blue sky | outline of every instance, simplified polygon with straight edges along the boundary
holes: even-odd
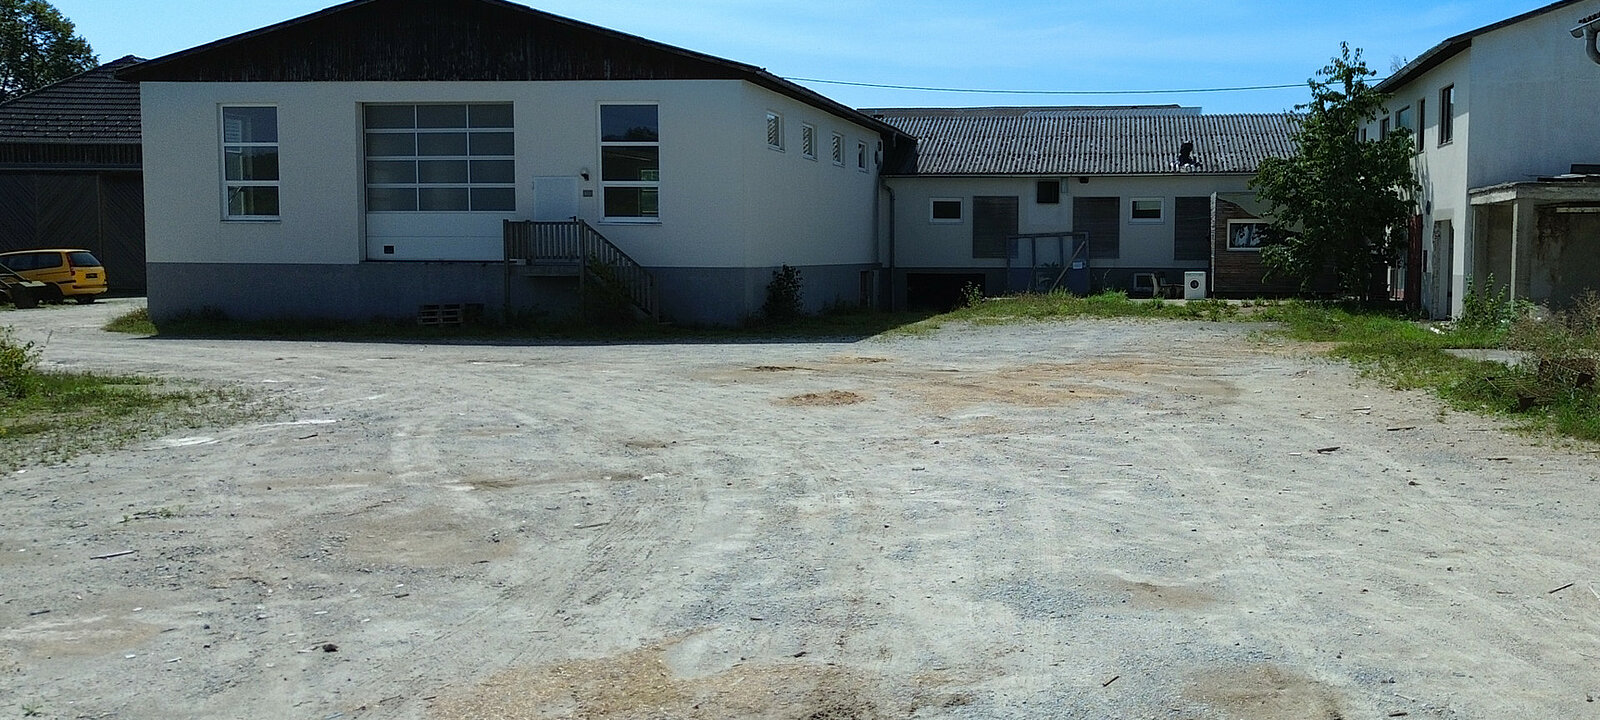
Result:
[[[770,2],[737,0],[530,0],[527,4],[557,14],[765,68],[781,76],[900,85],[1013,90],[1088,91],[1106,94],[1061,96],[936,93],[804,83],[830,97],[855,107],[1176,103],[1203,106],[1207,112],[1273,112],[1289,109],[1307,97],[1303,84],[1347,41],[1362,50],[1374,70],[1387,75],[1394,61],[1413,58],[1445,38],[1548,4],[1546,0],[1347,0],[1340,2],[1285,0],[1012,0],[981,2],[962,0],[817,0]],[[336,3],[330,0],[51,0],[77,27],[104,61],[131,54],[151,58],[310,13]],[[1290,84],[1296,89],[1244,92],[1127,95],[1114,92]]]

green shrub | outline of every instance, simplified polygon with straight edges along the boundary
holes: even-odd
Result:
[[[0,327],[0,397],[15,400],[25,398],[39,387],[39,379],[37,365],[39,350],[33,342],[17,342],[11,327]]]
[[[958,308],[969,308],[974,307],[980,304],[985,300],[985,296],[982,287],[976,283],[968,282],[962,288]]]
[[[1600,296],[1591,290],[1581,295],[1569,309],[1523,314],[1512,323],[1506,337],[1506,347],[1529,354],[1525,366],[1536,375],[1538,385],[1547,390],[1570,391],[1584,389],[1592,391],[1595,385],[1597,367],[1600,363]]]
[[[790,322],[803,316],[803,282],[800,270],[784,263],[780,269],[773,271],[771,280],[766,289],[766,299],[762,308],[762,314],[768,320],[774,322]]]
[[[1462,312],[1456,326],[1466,330],[1505,330],[1532,307],[1525,303],[1509,299],[1509,285],[1496,285],[1494,275],[1486,276],[1485,289],[1476,288],[1470,277],[1467,282]]]

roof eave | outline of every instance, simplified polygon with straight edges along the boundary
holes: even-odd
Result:
[[[1391,93],[1469,48],[1473,37],[1469,34],[1449,39],[1431,48],[1422,55],[1408,63],[1395,73],[1374,86],[1375,90],[1382,93]]]
[[[541,16],[551,21],[616,39],[645,45],[660,51],[723,67],[745,76],[748,81],[826,111],[836,116],[873,129],[888,140],[897,136],[912,139],[890,125],[828,98],[810,89],[777,76],[759,67],[663,43],[639,36],[572,19],[505,0],[478,0],[512,10]],[[115,73],[116,78],[136,82],[150,81],[163,65],[284,29],[309,23],[328,16],[374,2],[379,0],[352,0],[310,14],[218,40],[147,61]]]
[[[1391,92],[1395,89],[1406,84],[1471,46],[1474,38],[1573,4],[1584,0],[1558,0],[1549,4],[1491,24],[1451,37],[1430,49],[1375,86],[1379,92]]]

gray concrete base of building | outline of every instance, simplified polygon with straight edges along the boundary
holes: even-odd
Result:
[[[511,277],[508,285],[504,264],[463,262],[373,262],[347,265],[296,265],[151,263],[148,267],[148,301],[152,319],[158,323],[186,316],[217,314],[236,320],[286,319],[389,320],[414,318],[424,305],[457,304],[481,306],[488,317],[502,317],[508,310],[513,316],[555,321],[576,317],[581,306],[576,277]],[[686,324],[736,324],[759,313],[775,268],[651,268],[658,285],[663,320]],[[856,306],[871,301],[876,264],[800,266],[803,304],[809,313],[840,305]]]

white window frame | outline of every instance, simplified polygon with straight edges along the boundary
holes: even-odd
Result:
[[[767,148],[779,152],[785,152],[784,124],[783,115],[773,111],[766,111],[766,130]]]
[[[965,204],[962,198],[935,197],[930,199],[929,208],[929,223],[934,224],[961,224],[965,222],[966,215],[965,210]],[[942,203],[955,203],[958,211],[958,218],[939,218],[935,212],[935,207]]]
[[[1137,197],[1130,198],[1128,216],[1128,222],[1135,224],[1159,224],[1166,223],[1165,198],[1153,197]],[[1141,202],[1147,203],[1152,202],[1156,203],[1158,216],[1154,218],[1140,218],[1135,216]]]
[[[394,209],[380,210],[366,209],[370,213],[455,213],[460,212],[483,213],[510,213],[516,211],[515,138],[515,110],[513,102],[398,103],[375,102],[363,104],[363,139],[375,135],[412,135],[419,140],[426,135],[451,134],[460,133],[468,136],[469,147],[464,155],[421,155],[419,148],[412,156],[369,156],[363,151],[364,186],[367,190],[388,188],[425,190],[430,189],[466,190],[468,200],[467,208],[458,209]],[[513,123],[511,127],[473,127],[470,119],[461,127],[421,128],[414,122],[412,128],[366,128],[365,112],[369,107],[411,108],[414,114],[419,114],[419,108],[431,106],[464,106],[470,114],[474,105],[491,106],[504,106],[512,111]],[[370,177],[366,177],[366,163],[383,162],[388,160],[409,161],[419,164],[426,161],[465,162],[469,169],[466,182],[427,182],[416,176],[411,182],[387,183],[372,182]],[[474,133],[512,135],[513,151],[505,155],[472,154],[470,142]],[[474,180],[471,168],[474,161],[489,161],[510,162],[512,166],[512,179],[508,182]],[[508,208],[474,208],[473,190],[511,190],[512,205]]]
[[[866,142],[862,141],[857,141],[857,169],[861,172],[868,172],[868,146]]]
[[[817,136],[816,127],[809,123],[801,123],[801,151],[802,157],[813,161],[817,160]]]
[[[604,147],[658,147],[657,159],[660,164],[660,103],[651,101],[600,102],[596,108],[597,153],[596,165],[599,169],[599,207],[603,224],[661,224],[660,189],[660,168],[657,169],[657,179],[653,181],[609,181],[604,179]],[[653,142],[643,141],[604,141],[603,109],[611,106],[652,106],[657,108],[657,140]],[[657,193],[657,216],[611,216],[605,214],[605,190],[611,187],[623,188],[628,187],[655,189]]]
[[[833,164],[839,167],[844,167],[845,163],[844,145],[845,139],[842,134],[836,132],[831,134],[831,153]]]
[[[1236,246],[1234,241],[1235,235],[1235,227],[1247,225],[1252,226],[1259,226],[1252,234],[1257,234],[1270,223],[1263,220],[1257,219],[1229,219],[1227,225],[1227,235],[1225,239],[1225,250],[1232,252],[1260,252],[1260,237],[1255,237],[1256,244],[1251,246]]]
[[[1438,124],[1436,133],[1438,140],[1437,144],[1441,147],[1451,144],[1454,139],[1454,122],[1456,99],[1456,87],[1453,83],[1440,89],[1439,93]]]
[[[282,220],[282,201],[281,180],[282,176],[281,129],[277,104],[231,103],[218,106],[219,154],[219,171],[222,220],[230,222],[274,222]],[[227,142],[226,111],[234,108],[271,108],[274,113],[274,123],[278,131],[278,140],[270,143],[260,142]],[[278,178],[274,180],[228,180],[227,175],[227,151],[231,148],[248,148],[252,147],[270,147],[278,150]],[[235,215],[230,212],[232,189],[246,187],[269,187],[278,190],[278,215]]]

